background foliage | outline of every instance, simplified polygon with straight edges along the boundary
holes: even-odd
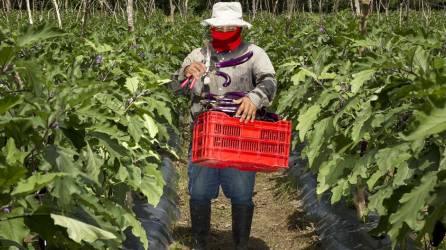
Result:
[[[136,2],[135,31],[128,33],[124,2],[109,1],[110,6],[120,5],[111,13],[95,1],[88,3],[97,5],[84,16],[80,4],[63,10],[63,29],[54,28],[55,20],[49,2],[39,11],[39,1],[35,1],[37,7],[33,11],[34,25],[27,25],[27,12],[11,9],[3,18],[0,27],[0,211],[0,245],[22,248],[37,248],[45,242],[49,248],[89,249],[120,248],[125,238],[123,231],[129,227],[147,245],[145,234],[130,208],[132,195],[145,195],[150,203],[156,204],[161,194],[163,182],[157,168],[161,154],[176,155],[167,145],[168,131],[180,133],[178,118],[188,111],[185,102],[168,91],[166,84],[183,59],[193,48],[201,46],[207,32],[199,23],[202,17],[182,14],[174,20],[159,12],[147,13]],[[266,49],[276,68],[280,91],[272,108],[294,122],[298,135],[293,143],[306,143],[303,154],[308,160],[308,169],[318,175],[318,193],[331,192],[333,203],[343,200],[355,205],[361,218],[366,221],[370,215],[379,215],[379,223],[373,234],[390,236],[394,245],[403,245],[409,235],[415,235],[420,244],[430,237],[436,223],[446,224],[445,211],[446,176],[445,139],[446,24],[443,11],[406,9],[395,12],[378,12],[369,16],[367,30],[358,30],[358,23],[364,16],[355,16],[348,5],[338,13],[318,15],[306,12],[288,13],[278,16],[268,12],[258,12],[255,18],[248,4],[244,2],[255,28],[244,32],[246,39]],[[203,2],[190,1],[191,10],[206,9]],[[168,12],[168,7],[155,2],[156,6]]]

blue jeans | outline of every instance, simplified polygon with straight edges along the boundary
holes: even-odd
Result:
[[[255,181],[255,172],[251,172],[241,171],[234,168],[223,168],[221,169],[204,167],[193,163],[189,159],[188,173],[189,179],[189,183],[188,187],[190,196],[192,202],[203,203],[207,203],[218,197],[220,184],[222,188],[224,195],[231,200],[231,204],[238,204],[252,206],[254,205],[252,200]]]

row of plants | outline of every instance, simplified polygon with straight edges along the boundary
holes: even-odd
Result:
[[[162,194],[164,181],[158,167],[161,161],[160,154],[168,154],[176,158],[176,152],[168,146],[169,131],[177,131],[178,115],[173,110],[180,110],[177,98],[173,98],[166,86],[169,74],[178,66],[192,41],[178,44],[172,34],[176,32],[186,34],[179,27],[163,23],[162,17],[150,24],[141,24],[135,33],[128,34],[125,23],[116,23],[114,19],[99,17],[91,19],[83,32],[74,15],[65,17],[68,24],[64,31],[43,22],[28,26],[18,13],[12,13],[6,26],[0,26],[0,248],[9,247],[16,249],[121,249],[126,238],[124,231],[129,228],[147,249],[149,243],[145,232],[132,210],[132,194],[146,196],[150,204],[156,205]],[[160,30],[169,29],[162,38]]]
[[[316,173],[318,182],[317,193],[321,195],[330,191],[333,204],[345,199],[356,205],[359,216],[366,221],[369,215],[379,215],[379,224],[371,233],[375,235],[389,235],[395,248],[398,244],[404,248],[408,237],[415,234],[417,243],[421,244],[430,239],[435,227],[442,229],[446,223],[446,138],[446,24],[440,16],[427,26],[419,14],[413,13],[404,26],[399,26],[399,16],[395,14],[382,22],[373,17],[369,20],[369,34],[361,35],[358,31],[358,21],[350,15],[327,16],[318,22],[305,23],[298,27],[299,31],[291,32],[288,46],[297,53],[286,57],[280,63],[279,71],[282,91],[276,104],[277,110],[289,119],[294,121],[298,135],[293,144],[306,143],[302,155],[308,159],[308,169]],[[271,41],[272,47],[280,47],[280,41]]]

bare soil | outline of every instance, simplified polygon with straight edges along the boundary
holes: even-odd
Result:
[[[262,250],[268,249],[287,250],[298,250],[302,249],[309,250],[313,250],[320,249],[319,240],[315,232],[314,225],[310,221],[305,218],[305,214],[297,197],[295,188],[288,185],[282,180],[287,179],[282,172],[276,173],[257,173],[254,196],[255,210],[249,244],[249,249]],[[209,249],[216,250],[220,250],[233,249],[231,225],[231,204],[221,191],[219,197],[212,202],[211,229],[210,244]],[[187,168],[184,164],[178,163],[178,172],[180,173],[179,190],[181,217],[174,227],[174,232],[175,242],[171,245],[171,249],[192,249],[191,240],[189,206],[189,196],[187,190]]]

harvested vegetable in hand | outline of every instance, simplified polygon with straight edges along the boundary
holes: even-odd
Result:
[[[235,116],[240,105],[233,102],[244,97],[249,93],[247,92],[228,92],[223,95],[219,95],[208,93],[204,96],[201,102],[204,108],[204,112],[209,111],[218,111],[223,112],[231,116]],[[256,120],[269,121],[273,122],[281,120],[281,119],[277,114],[273,113],[267,112],[265,108],[263,108],[256,113]]]
[[[228,87],[231,83],[231,77],[226,73],[218,70],[221,68],[232,67],[233,67],[244,63],[251,59],[253,55],[253,51],[249,51],[249,52],[239,57],[231,59],[227,61],[218,62],[209,67],[206,72],[203,76],[204,77],[208,76],[208,74],[212,71],[218,76],[222,77],[226,80],[223,84],[224,87]],[[189,88],[191,89],[193,88],[195,84],[197,79],[192,76],[188,76],[180,85],[180,87],[183,88],[189,84]]]

